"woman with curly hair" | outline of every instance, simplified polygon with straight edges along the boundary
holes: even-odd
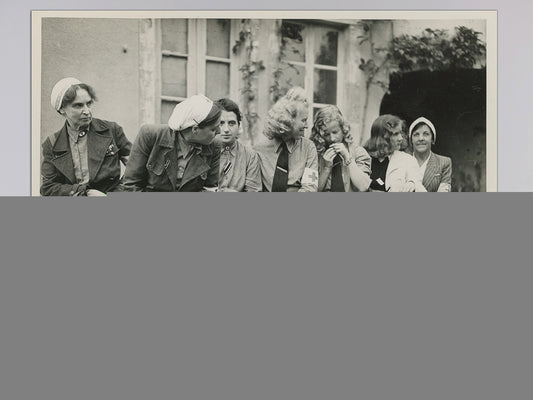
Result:
[[[372,158],[370,179],[371,177],[370,191],[397,192],[426,192],[418,173],[418,166],[414,157],[404,152],[399,150],[403,140],[402,133],[403,122],[398,116],[387,114],[378,117],[371,126],[371,136],[364,147]]]
[[[308,108],[303,101],[283,97],[275,103],[269,111],[265,123],[264,132],[265,138],[255,145],[255,149],[258,153],[261,167],[263,187],[264,191],[284,191],[316,192],[318,187],[318,176],[317,153],[313,142],[303,136],[307,128]]]
[[[318,190],[323,191],[342,192],[367,191],[370,184],[371,158],[363,147],[354,145],[349,126],[338,107],[334,105],[326,105],[317,111],[314,122],[310,139],[314,142],[317,149],[319,177]]]

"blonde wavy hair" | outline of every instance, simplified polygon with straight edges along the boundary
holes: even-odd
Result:
[[[349,145],[353,142],[353,138],[349,133],[351,128],[338,107],[334,105],[326,105],[318,110],[315,115],[311,134],[309,138],[314,142],[318,153],[322,153],[327,149],[328,145],[322,134],[327,124],[332,121],[337,121],[344,135],[343,141]]]
[[[294,125],[299,111],[303,110],[307,110],[305,103],[299,100],[282,97],[271,107],[265,120],[264,135],[271,139],[277,139],[284,141],[295,139],[299,136],[297,132],[294,132]]]

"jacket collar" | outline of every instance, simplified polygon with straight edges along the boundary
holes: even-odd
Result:
[[[102,121],[97,119],[93,119],[89,127],[87,135],[87,148],[88,156],[89,178],[90,181],[94,180],[100,168],[109,147],[113,142],[113,138],[108,126]],[[76,182],[74,171],[74,165],[72,159],[69,138],[67,128],[66,120],[62,128],[57,134],[57,138],[53,146],[52,150],[54,154],[54,164],[72,183]]]

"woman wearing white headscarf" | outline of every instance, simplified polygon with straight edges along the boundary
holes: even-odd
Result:
[[[418,173],[424,187],[430,192],[451,192],[451,185],[452,162],[449,157],[441,156],[436,154],[431,151],[431,146],[436,142],[436,130],[432,122],[421,116],[411,124],[409,130],[409,139],[412,145],[413,151],[413,155],[418,163]]]
[[[191,192],[207,190],[215,190],[218,184],[218,179],[220,151],[213,143],[215,136],[219,133],[220,125],[221,110],[213,101],[202,95],[194,95],[175,106],[167,125],[143,125],[134,143],[126,169],[123,181],[123,190],[128,191],[151,191],[162,192],[185,191]]]
[[[51,103],[53,108],[66,119],[62,129],[49,136],[42,145],[43,158],[41,168],[41,194],[45,196],[102,196],[106,193],[117,190],[120,182],[120,162],[126,163],[131,148],[131,144],[120,126],[114,122],[101,120],[93,117],[91,108],[97,97],[92,87],[74,78],[64,78],[55,85],[51,94]]]

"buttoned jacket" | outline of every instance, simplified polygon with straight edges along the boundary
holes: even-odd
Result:
[[[129,155],[131,148],[131,143],[126,137],[121,127],[114,122],[93,118],[87,133],[87,144],[89,179],[88,185],[81,185],[77,181],[75,173],[66,121],[62,129],[49,136],[42,144],[41,185],[40,191],[43,196],[71,196],[80,193],[81,187],[95,189],[105,193],[116,190],[120,182],[120,159]]]
[[[431,152],[429,158],[423,178],[422,183],[428,192],[449,192],[451,188],[452,160],[448,157],[442,156]]]
[[[124,176],[122,186],[124,191],[151,191],[162,192],[185,191],[191,192],[202,191],[204,187],[213,188],[218,185],[218,175],[220,151],[214,144],[202,145],[195,149],[188,162],[179,185],[177,183],[178,161],[178,142],[176,138],[177,133],[165,125],[143,125],[134,143]]]

